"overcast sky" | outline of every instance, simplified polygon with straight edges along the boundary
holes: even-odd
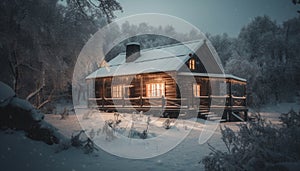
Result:
[[[299,16],[299,15],[296,11],[300,9],[300,6],[296,6],[289,0],[118,0],[123,8],[124,12],[122,13],[118,12],[117,14],[118,18],[141,13],[162,13],[178,17],[183,19],[198,27],[201,31],[215,34],[227,33],[231,36],[237,36],[241,28],[252,20],[256,16],[268,15],[279,24],[288,19]]]

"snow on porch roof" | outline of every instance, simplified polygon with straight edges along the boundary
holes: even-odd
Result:
[[[178,75],[187,76],[199,76],[203,77],[216,78],[225,78],[225,79],[227,78],[236,80],[244,82],[248,81],[247,80],[230,74],[220,74],[204,73],[199,73],[183,72],[179,72]]]
[[[175,71],[179,70],[182,65],[189,59],[189,54],[196,52],[197,49],[202,46],[204,40],[197,40],[193,41],[180,43],[152,48],[141,50],[141,56],[133,62],[125,63],[125,59],[126,53],[121,53],[110,61],[108,63],[109,67],[104,67],[100,68],[85,78],[88,79],[103,77],[129,75],[144,73],[159,72]]]

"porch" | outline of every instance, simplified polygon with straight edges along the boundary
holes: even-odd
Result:
[[[235,118],[240,117],[237,119],[245,121],[247,120],[247,114],[248,110],[246,106],[246,97],[237,97],[232,95],[230,96],[203,96],[191,98],[171,98],[165,97],[163,101],[162,98],[139,97],[131,98],[89,98],[89,107],[97,108],[104,111],[117,111],[121,112],[140,111],[146,112],[150,111],[151,114],[159,116],[172,117],[178,117],[180,113],[185,113],[191,117],[195,116],[196,117],[208,118],[210,115],[214,115],[215,118],[217,114],[222,120],[230,121]]]

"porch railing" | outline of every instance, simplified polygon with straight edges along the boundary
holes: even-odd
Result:
[[[162,98],[158,97],[144,97],[122,98],[89,98],[89,104],[96,104],[99,108],[116,107],[155,107],[159,108],[163,106],[167,108],[184,108],[191,109],[189,108],[198,109],[202,109],[212,107],[242,107],[246,106],[246,97],[227,96],[216,96],[210,95],[212,96],[202,96],[191,98],[165,98],[163,103]]]

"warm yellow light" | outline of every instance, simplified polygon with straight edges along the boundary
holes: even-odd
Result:
[[[189,62],[189,68],[192,70],[196,69],[195,68],[195,59],[190,59]]]
[[[162,97],[165,93],[165,87],[164,83],[150,83],[146,84],[146,96],[149,97]]]

